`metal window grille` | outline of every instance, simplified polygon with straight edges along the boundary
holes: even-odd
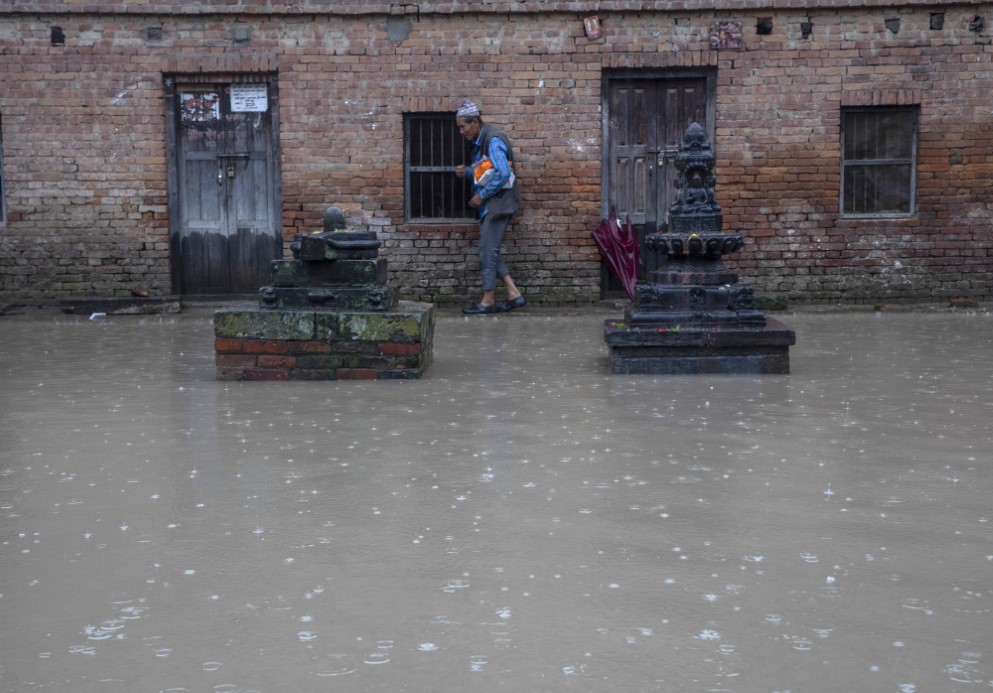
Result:
[[[4,182],[3,149],[3,138],[2,115],[0,115],[0,227],[6,226],[6,202]]]
[[[842,187],[841,211],[844,215],[859,215],[897,216],[911,214],[915,211],[916,159],[919,108],[878,107],[843,109],[842,114]]]
[[[412,113],[405,115],[404,124],[405,156],[405,214],[408,222],[430,223],[460,221],[475,218],[475,213],[467,204],[471,194],[471,186],[468,181],[456,177],[452,169],[458,164],[471,164],[472,146],[459,132],[453,114]]]

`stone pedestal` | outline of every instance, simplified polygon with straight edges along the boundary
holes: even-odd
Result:
[[[431,363],[435,313],[433,304],[400,301],[393,311],[275,310],[252,306],[217,311],[214,316],[215,334],[216,372],[218,380],[258,380],[419,379]]]
[[[259,290],[259,305],[215,312],[215,347],[217,378],[223,380],[311,380],[420,378],[431,363],[434,325],[434,305],[398,301],[397,291],[387,285],[387,260],[378,257],[379,242],[374,231],[347,231],[343,212],[334,206],[325,211],[323,233],[298,234],[291,245],[293,260],[276,260],[271,263],[271,285]]]
[[[751,327],[739,325],[713,325],[629,326],[621,320],[606,320],[605,325],[605,338],[610,350],[610,360],[612,371],[617,374],[657,374],[661,375],[720,374],[785,374],[790,372],[789,347],[795,343],[795,333],[779,321],[767,317],[764,325]]]

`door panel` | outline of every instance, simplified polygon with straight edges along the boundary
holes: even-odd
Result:
[[[607,212],[614,212],[622,223],[629,216],[640,245],[646,236],[667,225],[669,207],[675,200],[675,158],[687,127],[694,121],[711,130],[708,114],[708,91],[706,77],[680,78],[634,78],[612,79],[608,82],[606,162],[607,178],[606,184]],[[620,283],[605,270],[604,294],[624,293]],[[656,268],[643,252],[639,278],[643,279]]]
[[[184,294],[231,294],[252,293],[269,283],[269,263],[282,255],[274,132],[270,100],[256,102],[250,111],[233,109],[232,84],[179,84],[175,90],[176,118],[176,178],[179,224],[173,229],[179,240],[173,243],[179,290]]]
[[[633,224],[644,225],[655,211],[649,192],[655,175],[650,160],[650,152],[654,144],[655,129],[650,126],[651,114],[655,112],[654,91],[633,80],[616,83],[611,90],[609,140],[611,145],[610,178],[613,187],[610,208],[630,216]]]

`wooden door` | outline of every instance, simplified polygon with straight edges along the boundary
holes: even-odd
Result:
[[[174,284],[183,295],[252,294],[270,282],[269,262],[282,256],[280,207],[272,91],[270,83],[186,83],[178,82],[172,95],[175,111],[175,215],[172,232]]]
[[[687,127],[697,121],[707,129],[709,138],[713,141],[713,122],[710,116],[708,80],[706,76],[667,78],[615,78],[608,81],[605,115],[606,131],[606,214],[613,212],[623,223],[629,215],[640,245],[647,235],[667,226],[669,206],[675,201],[675,158]],[[604,269],[603,291],[606,295],[622,292],[620,283]],[[649,258],[642,254],[642,265],[639,269],[639,280],[655,269]]]

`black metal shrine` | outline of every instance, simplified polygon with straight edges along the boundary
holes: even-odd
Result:
[[[771,319],[755,308],[752,287],[738,283],[738,276],[727,267],[722,258],[744,247],[743,235],[723,232],[723,217],[716,197],[715,156],[702,127],[694,122],[687,130],[675,164],[680,174],[678,199],[670,208],[670,230],[647,236],[643,249],[656,255],[658,266],[647,282],[640,282],[623,320],[606,320],[605,335],[614,374],[789,373],[789,347],[795,343],[795,333],[777,320]]]

